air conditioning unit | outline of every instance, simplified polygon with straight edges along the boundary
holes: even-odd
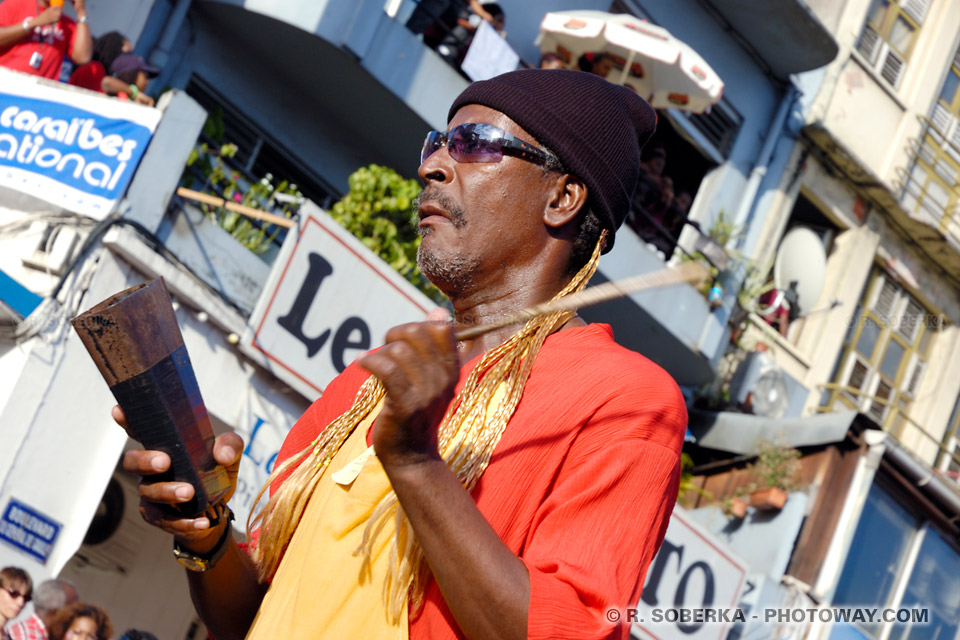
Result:
[[[805,404],[809,395],[809,389],[778,366],[770,355],[764,352],[750,353],[738,367],[730,383],[730,393],[731,401],[740,405],[750,404],[755,415],[775,419],[801,416]]]

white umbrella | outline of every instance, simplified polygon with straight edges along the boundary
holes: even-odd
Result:
[[[656,108],[676,108],[700,114],[720,100],[724,85],[721,79],[696,51],[670,34],[667,30],[627,14],[613,14],[597,11],[565,11],[545,14],[540,30],[541,53],[552,52],[559,54],[570,68],[575,68],[578,58],[586,52],[605,52],[613,59],[615,68],[606,79],[612,82],[629,87],[645,98]]]

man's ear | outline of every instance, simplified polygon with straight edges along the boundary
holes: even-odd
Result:
[[[573,175],[564,173],[557,176],[551,198],[548,202],[544,212],[544,223],[549,227],[558,228],[563,226],[575,218],[586,206],[588,192],[587,187],[580,179]]]

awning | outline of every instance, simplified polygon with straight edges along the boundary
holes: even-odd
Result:
[[[756,453],[758,443],[762,441],[774,442],[789,447],[814,446],[842,441],[857,415],[857,411],[847,411],[817,414],[812,416],[774,419],[744,413],[691,410],[689,414],[689,429],[696,439],[696,444],[701,447],[743,455],[752,455]]]

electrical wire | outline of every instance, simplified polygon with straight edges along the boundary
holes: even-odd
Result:
[[[244,317],[248,314],[242,307],[223,292],[214,288],[175,254],[169,250],[155,234],[138,222],[123,217],[121,211],[98,221],[87,217],[65,212],[61,214],[43,214],[39,216],[32,216],[0,226],[0,237],[23,232],[38,221],[56,225],[74,224],[79,227],[91,228],[88,235],[65,269],[51,292],[29,318],[11,327],[0,325],[0,339],[21,343],[41,334],[58,312],[67,311],[70,317],[76,315],[81,297],[74,302],[68,298],[61,306],[57,307],[57,300],[71,276],[86,262],[94,248],[111,228],[118,226],[131,228],[159,255],[192,278],[205,289],[216,296]],[[39,311],[39,317],[33,317]]]

